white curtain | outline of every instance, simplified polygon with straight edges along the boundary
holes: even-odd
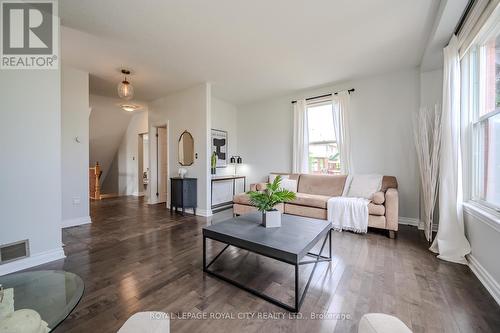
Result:
[[[332,105],[334,128],[340,157],[341,171],[342,174],[350,174],[354,173],[351,155],[350,130],[349,126],[350,108],[350,95],[348,90],[332,94]]]
[[[470,245],[464,234],[462,199],[462,159],[461,148],[460,91],[461,87],[460,64],[457,39],[454,35],[445,49],[444,47],[443,88],[441,153],[439,171],[439,220],[438,233],[429,250],[439,254],[437,258],[457,263],[468,264],[464,256],[470,252]]]
[[[292,173],[309,173],[309,165],[308,161],[309,151],[308,124],[306,99],[301,99],[293,103],[294,126],[293,131],[293,150]]]

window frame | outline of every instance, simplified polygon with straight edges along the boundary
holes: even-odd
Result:
[[[500,114],[500,106],[480,116],[481,109],[485,108],[486,64],[484,60],[486,56],[486,43],[492,38],[496,38],[500,33],[500,28],[495,28],[481,33],[475,41],[469,50],[470,54],[468,67],[469,85],[469,124],[471,128],[469,140],[471,148],[467,155],[470,160],[469,167],[470,167],[469,178],[470,189],[469,197],[472,202],[486,211],[496,216],[500,217],[500,207],[491,202],[485,200],[481,197],[484,190],[484,181],[486,176],[484,174],[484,159],[481,158],[484,153],[482,145],[483,141],[481,137],[485,134],[483,126],[493,117]]]
[[[326,97],[328,98],[313,99],[313,100],[306,101],[306,108],[307,112],[309,112],[309,108],[312,107],[318,107],[326,105],[331,105],[332,111],[333,113],[333,106],[334,100],[330,97]],[[317,141],[308,141],[308,148],[312,145],[323,145],[336,144],[338,150],[338,143],[335,137],[335,140]],[[336,171],[340,172],[341,170],[341,163],[339,160],[339,170]],[[310,173],[313,170],[309,170]],[[309,123],[309,118],[308,120],[308,125]]]

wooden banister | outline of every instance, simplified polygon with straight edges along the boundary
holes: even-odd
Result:
[[[95,166],[89,168],[89,189],[90,193],[89,194],[90,198],[95,200],[99,200],[101,199],[100,186],[100,179],[102,172],[100,168],[100,166],[98,162],[97,161]]]

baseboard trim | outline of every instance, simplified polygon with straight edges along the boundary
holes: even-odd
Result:
[[[78,226],[92,223],[90,216],[85,216],[87,217],[82,217],[64,220],[62,222],[62,228],[65,228]]]
[[[480,281],[499,305],[500,305],[500,285],[489,273],[480,263],[475,257],[471,255],[466,256],[468,263],[469,261],[469,266],[474,274]]]
[[[400,217],[399,218],[398,223],[400,224],[414,226],[420,229],[420,224],[421,226],[420,220],[416,218]]]
[[[30,257],[14,261],[1,265],[0,266],[0,276],[8,274],[29,268],[57,260],[63,259],[66,257],[64,251],[62,247],[60,247],[55,249],[42,252],[32,255]]]
[[[145,195],[145,193],[143,192],[132,192],[131,195],[134,196],[140,197]]]

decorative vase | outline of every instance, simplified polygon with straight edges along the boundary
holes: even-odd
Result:
[[[267,228],[273,228],[280,227],[281,225],[281,217],[282,213],[278,210],[274,209],[273,210],[264,212],[262,214],[262,225]]]
[[[183,179],[187,173],[187,169],[181,168],[179,168],[178,171],[178,176]]]

